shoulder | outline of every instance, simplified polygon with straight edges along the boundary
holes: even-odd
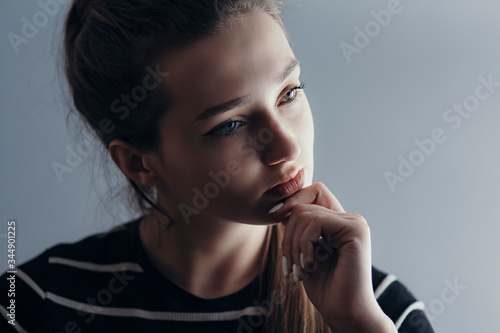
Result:
[[[399,281],[395,275],[384,272],[372,266],[372,275],[373,289],[378,303],[384,312],[394,323],[399,332],[404,333],[432,333],[434,332],[429,321],[424,312],[425,307],[423,302],[419,301],[415,297],[403,283]]]
[[[22,326],[26,329],[32,329],[40,324],[44,319],[43,314],[53,310],[55,305],[65,304],[77,298],[81,304],[89,294],[90,290],[94,290],[97,284],[102,289],[103,282],[107,287],[111,278],[116,277],[113,281],[125,278],[116,273],[128,271],[142,273],[142,268],[134,259],[135,247],[139,246],[136,229],[140,218],[122,224],[107,231],[91,235],[74,243],[61,243],[51,247],[30,260],[13,269],[14,273],[7,271],[0,278],[0,290],[7,290],[14,284],[14,292],[11,297],[6,294],[0,297],[0,311],[6,319],[10,320],[8,307],[13,300],[24,307],[15,307],[15,318],[18,327]],[[119,283],[115,282],[112,287],[118,288]],[[2,327],[0,323],[0,332]]]
[[[137,219],[114,227],[104,232],[94,234],[75,242],[69,243],[61,243],[54,245],[30,260],[22,264],[18,267],[18,271],[31,274],[30,275],[42,277],[43,273],[57,269],[59,265],[76,267],[84,269],[90,269],[97,266],[113,264],[130,260],[130,256],[131,248],[137,246],[135,229],[139,220]]]
[[[16,270],[21,273],[20,276],[27,274],[31,276],[36,276],[43,280],[44,276],[49,277],[54,270],[59,270],[60,266],[76,267],[81,269],[94,270],[99,270],[99,267],[120,263],[125,263],[131,260],[131,253],[134,253],[135,247],[139,246],[137,239],[137,228],[140,218],[114,227],[104,232],[94,234],[73,243],[61,243],[54,245],[30,260],[18,266]]]
[[[99,264],[104,264],[113,261],[127,258],[129,254],[118,249],[136,245],[136,230],[139,220],[137,219],[132,221],[115,226],[107,231],[91,235],[79,241],[71,243],[60,243],[47,250],[41,255],[47,257],[63,257],[75,260],[86,260],[95,262]]]

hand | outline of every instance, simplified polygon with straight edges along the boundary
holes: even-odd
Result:
[[[284,205],[272,214],[286,226],[282,246],[284,256],[287,260],[287,269],[289,273],[295,271],[294,277],[302,281],[306,292],[311,301],[321,314],[329,326],[337,332],[397,332],[391,320],[382,312],[375,298],[372,286],[370,232],[367,222],[361,215],[346,213],[340,203],[324,184],[318,182],[299,191],[285,200]],[[304,268],[301,264],[301,252],[303,260]]]

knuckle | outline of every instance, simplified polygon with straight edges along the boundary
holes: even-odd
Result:
[[[362,223],[361,227],[365,232],[369,234],[370,232],[370,228],[368,224],[366,223]]]
[[[318,214],[316,214],[309,218],[310,222],[309,220],[310,224],[318,223],[316,222],[320,221],[323,217],[323,216]]]
[[[299,221],[303,221],[307,219],[308,217],[308,213],[304,211],[302,211],[298,213],[297,216]]]
[[[350,213],[346,215],[350,216],[349,217],[358,222],[360,222],[366,224],[367,224],[367,222],[366,220],[362,215],[354,213]]]
[[[316,181],[313,185],[316,187],[322,188],[326,188],[325,184],[323,182],[319,181],[317,183]]]
[[[369,237],[370,233],[370,228],[368,224],[360,221],[358,222],[357,223],[357,228],[359,231],[362,236],[363,234],[363,237]]]
[[[321,194],[322,193],[326,190],[327,190],[327,189],[326,185],[322,182],[317,182],[313,184],[314,188]]]
[[[295,204],[291,210],[292,213],[295,214],[299,214],[303,212],[304,212],[305,205],[298,203],[299,204]]]
[[[350,222],[355,229],[363,235],[365,235],[365,236],[370,234],[370,228],[365,218],[361,215],[353,213],[350,213],[346,214],[346,217],[351,220]]]

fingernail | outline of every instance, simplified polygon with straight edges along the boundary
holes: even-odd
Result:
[[[295,263],[293,265],[293,278],[295,282],[298,282],[299,281],[298,276],[297,267]]]
[[[285,204],[283,202],[278,204],[272,208],[271,209],[269,212],[269,214],[275,213],[278,210]]]
[[[300,262],[302,269],[305,269],[305,267],[303,259],[303,254],[301,251],[300,256]]]
[[[287,259],[284,255],[282,258],[282,267],[283,273],[285,277],[288,275],[287,263]]]

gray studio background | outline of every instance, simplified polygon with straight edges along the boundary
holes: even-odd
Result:
[[[296,55],[301,60],[302,76],[313,112],[316,132],[314,181],[323,181],[338,198],[346,210],[364,215],[372,227],[373,264],[399,277],[427,307],[427,311],[437,332],[497,332],[500,261],[500,213],[498,208],[500,200],[500,87],[480,88],[482,99],[474,97],[482,79],[500,82],[500,1],[423,1],[402,0],[398,7],[394,1],[308,1],[288,1],[284,15]],[[69,5],[63,4],[56,15],[40,22],[39,30],[15,51],[8,39],[8,33],[22,34],[23,17],[31,21],[42,8],[38,1],[0,0],[0,113],[1,180],[0,195],[0,269],[7,269],[7,220],[17,221],[17,262],[22,263],[57,242],[71,242],[130,219],[119,205],[106,206],[96,193],[97,188],[105,195],[106,183],[96,175],[99,167],[91,157],[86,157],[59,180],[52,168],[53,162],[65,163],[67,148],[76,149],[82,142],[66,128],[67,98],[61,92],[56,66],[63,17]],[[394,11],[389,22],[377,23],[373,14],[389,7]],[[424,154],[415,141],[427,142],[434,132],[440,140]],[[473,110],[462,116],[446,111],[464,102]],[[390,187],[386,179],[387,171],[405,180]],[[403,158],[419,164],[412,170],[399,167]],[[356,35],[368,28],[370,42]],[[341,48],[352,50],[347,58]]]

